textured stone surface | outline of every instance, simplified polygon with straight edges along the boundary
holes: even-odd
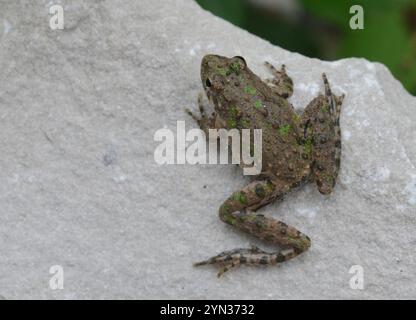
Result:
[[[251,298],[414,298],[416,293],[415,257],[416,235],[416,98],[409,95],[384,66],[361,59],[347,59],[330,63],[304,57],[272,45],[204,11],[191,0],[159,1],[64,1],[66,29],[54,31],[49,29],[48,1],[0,1],[0,244],[0,295],[5,298]],[[312,248],[305,254],[287,263],[267,269],[241,268],[218,280],[214,268],[192,268],[192,262],[227,249],[260,243],[220,222],[217,216],[218,207],[230,193],[249,181],[235,166],[156,165],[152,154],[158,143],[153,141],[154,131],[165,126],[175,130],[177,120],[186,120],[188,129],[197,125],[183,113],[184,107],[196,108],[196,95],[201,89],[199,74],[200,58],[207,53],[244,56],[253,70],[265,78],[267,71],[262,65],[265,59],[277,65],[284,62],[295,82],[295,92],[291,100],[297,108],[303,108],[322,88],[320,73],[326,72],[336,94],[346,93],[341,119],[343,151],[340,179],[332,195],[324,198],[311,184],[289,195],[284,202],[267,206],[262,212],[278,217],[302,230],[312,238]],[[349,270],[354,264],[364,267],[365,290],[351,290]],[[63,290],[50,290],[49,267],[63,265],[65,278]]]

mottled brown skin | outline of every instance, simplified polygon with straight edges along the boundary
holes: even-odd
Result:
[[[256,247],[227,251],[194,265],[215,264],[221,266],[218,276],[231,269],[243,264],[252,265],[271,265],[288,260],[307,250],[311,246],[310,238],[294,228],[276,219],[256,213],[256,210],[277,199],[281,200],[286,193],[308,181],[315,181],[321,194],[331,194],[337,177],[340,165],[341,143],[339,120],[343,96],[336,96],[332,94],[325,74],[323,74],[325,93],[312,100],[301,115],[297,114],[292,106],[286,99],[293,94],[293,82],[286,73],[284,65],[279,71],[266,61],[275,78],[263,81],[248,68],[243,58],[239,57],[229,58],[216,55],[207,55],[201,61],[201,78],[204,89],[215,110],[211,117],[206,115],[199,97],[200,119],[188,111],[206,133],[209,128],[242,129],[262,129],[262,165],[263,171],[255,180],[232,195],[220,206],[219,215],[221,220],[265,241],[278,245],[280,249],[272,253],[265,252]]]

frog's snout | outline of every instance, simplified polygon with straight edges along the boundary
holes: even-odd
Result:
[[[208,96],[215,96],[221,94],[221,93],[225,86],[226,81],[225,80],[226,75],[225,75],[228,65],[229,59],[223,56],[212,54],[208,54],[203,57],[201,63],[201,80],[204,90]]]
[[[222,64],[226,58],[221,56],[212,54],[208,54],[203,57],[201,63],[201,77],[206,76],[213,72],[214,70],[218,68],[218,66]]]
[[[206,66],[208,65],[210,61],[220,60],[222,57],[218,55],[212,54],[207,54],[209,55],[205,55],[202,59],[201,64],[202,66]]]

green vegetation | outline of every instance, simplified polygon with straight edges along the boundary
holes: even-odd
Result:
[[[289,50],[298,52],[308,56],[328,60],[332,60],[349,57],[363,57],[371,61],[384,63],[412,94],[416,94],[416,0],[341,0],[298,0],[301,8],[299,13],[291,15],[281,11],[278,7],[272,10],[256,6],[252,2],[245,0],[196,0],[202,7],[227,20],[273,43]],[[349,21],[353,14],[349,14],[349,8],[353,5],[361,5],[364,10],[364,30],[352,30],[349,25]]]

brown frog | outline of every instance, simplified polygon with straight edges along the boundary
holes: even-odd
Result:
[[[275,77],[264,81],[251,71],[242,57],[229,58],[211,54],[203,57],[201,65],[201,79],[206,94],[216,111],[211,116],[207,115],[199,98],[199,104],[201,116],[197,117],[188,110],[188,112],[206,133],[210,129],[262,129],[262,164],[263,172],[254,180],[240,190],[233,193],[219,208],[219,215],[221,220],[237,228],[268,242],[278,245],[280,249],[275,252],[266,252],[256,247],[226,251],[206,260],[196,263],[195,266],[214,264],[220,266],[218,276],[231,269],[244,264],[251,265],[272,265],[291,259],[308,249],[311,244],[309,237],[294,228],[277,219],[255,212],[260,208],[276,199],[280,200],[290,191],[309,181],[314,181],[322,194],[330,194],[334,188],[340,165],[341,148],[340,117],[341,105],[345,95],[337,96],[332,94],[326,75],[322,75],[326,93],[317,95],[300,115],[287,100],[293,93],[293,82],[286,72],[284,64],[279,71],[269,63],[265,63]]]

